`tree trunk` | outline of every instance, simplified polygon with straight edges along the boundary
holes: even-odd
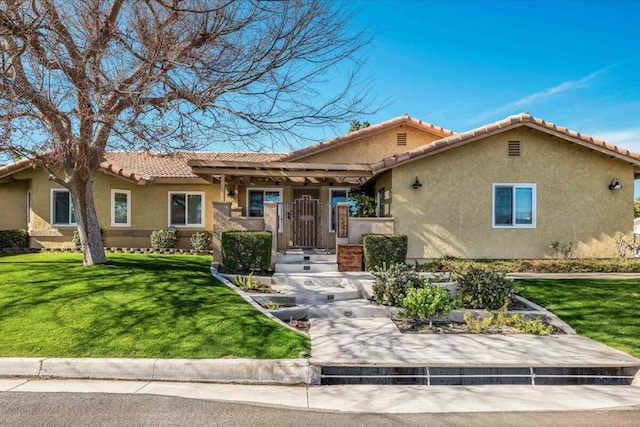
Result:
[[[74,211],[83,254],[83,265],[88,266],[107,263],[107,261],[96,211],[93,193],[93,185],[94,177],[91,175],[77,180],[74,185],[70,186],[69,190],[74,203]]]

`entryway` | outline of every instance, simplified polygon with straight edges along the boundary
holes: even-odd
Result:
[[[329,250],[330,242],[328,230],[331,204],[319,202],[319,189],[315,188],[293,188],[293,202],[282,202],[284,236],[286,243],[286,249],[324,249],[327,253]]]

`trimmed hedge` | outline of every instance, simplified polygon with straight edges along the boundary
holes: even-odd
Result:
[[[408,239],[407,235],[371,234],[365,234],[362,237],[365,266],[366,271],[372,271],[377,267],[381,267],[385,265],[404,263],[407,255]]]
[[[269,269],[271,261],[271,256],[272,234],[270,231],[223,231],[221,234],[222,265],[229,270],[236,272],[265,271]]]
[[[151,242],[152,248],[156,250],[165,249],[171,249],[177,247],[178,237],[177,231],[171,230],[156,230],[151,233]]]
[[[27,229],[15,229],[13,230],[0,230],[0,248],[29,248],[29,237]]]
[[[550,259],[528,260],[476,260],[445,257],[421,263],[416,263],[416,270],[420,272],[464,272],[472,268],[486,269],[506,273],[580,273],[584,272],[621,273],[640,273],[640,260],[630,259],[626,260],[610,259],[574,259],[562,260]]]
[[[209,232],[195,232],[190,237],[190,242],[192,249],[197,251],[201,251],[201,252],[210,250],[212,245],[212,234]]]

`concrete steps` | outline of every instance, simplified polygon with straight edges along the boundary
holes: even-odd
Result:
[[[321,254],[302,251],[284,254],[278,254],[276,258],[275,273],[309,273],[332,272],[338,272],[337,258],[335,254]]]

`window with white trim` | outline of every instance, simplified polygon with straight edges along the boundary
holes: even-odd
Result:
[[[74,212],[72,199],[68,190],[64,189],[51,189],[51,225],[68,226],[73,226],[77,225]]]
[[[32,195],[31,190],[28,190],[26,194],[26,202],[27,206],[26,207],[26,213],[27,225],[30,226],[31,224],[31,218],[32,198],[31,200]]]
[[[283,199],[281,188],[256,188],[247,190],[247,217],[264,217],[264,202],[273,202],[280,203]],[[282,232],[283,225],[282,210],[282,204],[278,204],[277,208],[278,220],[278,231]]]
[[[536,184],[521,184],[502,183],[493,185],[493,228],[536,228]]]
[[[111,189],[111,226],[118,227],[130,227],[130,215],[131,193],[129,190],[125,190]]]
[[[377,195],[376,205],[377,211],[377,216],[380,217],[384,217],[386,213],[385,210],[386,206],[385,205],[386,201],[385,200],[385,196],[386,192],[385,187],[383,187],[378,190]]]
[[[204,226],[203,218],[205,217],[204,201],[205,197],[204,192],[169,192],[169,226],[194,227],[200,227]]]

